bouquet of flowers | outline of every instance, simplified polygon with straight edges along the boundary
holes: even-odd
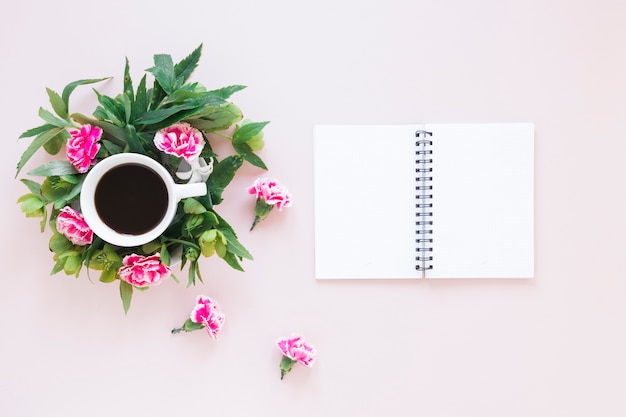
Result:
[[[240,261],[253,257],[239,241],[234,230],[215,208],[223,201],[222,194],[245,161],[262,169],[268,169],[256,152],[263,148],[263,129],[268,122],[254,122],[243,119],[242,111],[228,98],[245,87],[237,85],[211,90],[188,79],[198,64],[202,49],[201,45],[175,65],[170,55],[154,55],[154,66],[148,69],[135,90],[130,74],[128,58],[125,65],[123,91],[113,98],[94,90],[99,104],[91,116],[70,112],[70,97],[77,87],[101,82],[108,78],[78,80],[67,85],[60,94],[48,88],[47,92],[53,112],[40,107],[39,114],[44,123],[23,133],[19,138],[33,138],[17,164],[17,177],[31,157],[41,149],[52,155],[58,155],[65,148],[65,156],[54,159],[28,172],[28,176],[43,178],[40,182],[30,179],[22,179],[29,192],[18,199],[22,211],[29,217],[41,217],[41,232],[49,225],[52,231],[49,244],[54,259],[53,274],[63,271],[67,274],[78,276],[83,267],[100,272],[100,282],[119,282],[123,308],[128,311],[134,289],[144,290],[170,276],[174,279],[170,266],[173,253],[180,253],[181,269],[188,264],[188,286],[202,280],[197,259],[216,254],[234,269],[243,270]],[[136,247],[120,247],[106,242],[95,234],[82,216],[79,202],[83,182],[92,167],[107,157],[124,152],[143,154],[159,162],[170,172],[177,182],[205,182],[208,192],[205,196],[184,198],[178,203],[176,215],[166,231],[154,240]],[[213,151],[210,138],[225,137],[232,143],[233,154],[222,158]],[[147,85],[147,75],[153,76],[152,88]]]

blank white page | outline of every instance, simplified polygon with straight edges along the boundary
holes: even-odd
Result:
[[[533,214],[534,152],[534,128],[532,124],[432,124],[426,126],[426,130],[433,132],[432,140],[433,160],[433,269],[426,275],[430,278],[528,278],[534,275],[534,218]]]
[[[317,126],[315,131],[314,154],[315,248],[315,278],[418,278],[415,268],[415,211],[414,207],[415,169],[415,126],[403,125],[384,126]]]
[[[314,144],[315,258],[315,278],[421,278],[421,272],[416,271],[415,131],[422,129],[433,131],[433,269],[427,272],[427,278],[524,278],[533,276],[533,124],[430,124],[426,125],[316,126]]]

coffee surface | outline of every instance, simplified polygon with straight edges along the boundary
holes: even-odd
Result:
[[[118,233],[134,235],[139,235],[147,232],[154,228],[163,218],[167,210],[168,202],[168,193],[166,185],[161,177],[151,169],[142,165],[130,163],[118,166],[112,169],[102,176],[96,187],[94,199],[97,213],[103,222]]]

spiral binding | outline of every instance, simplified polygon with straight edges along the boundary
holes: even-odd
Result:
[[[422,278],[425,278],[426,270],[433,269],[432,261],[433,259],[432,253],[433,249],[432,228],[433,222],[431,219],[433,215],[432,209],[433,205],[431,201],[433,197],[432,192],[432,161],[432,141],[428,138],[432,136],[432,133],[424,130],[419,130],[415,132],[417,138],[416,145],[416,171],[416,184],[415,188],[416,192],[416,223],[416,270],[422,272]]]

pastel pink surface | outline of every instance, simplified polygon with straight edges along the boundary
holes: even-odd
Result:
[[[624,244],[626,201],[622,192],[626,84],[625,27],[626,11],[618,1],[570,2],[564,0],[411,2],[402,0],[293,3],[282,0],[213,3],[129,2],[95,3],[73,0],[52,3],[29,0],[0,6],[6,21],[0,28],[0,53],[5,63],[0,81],[5,140],[1,262],[4,268],[0,294],[0,416],[216,415],[396,416],[622,416],[626,414],[626,338],[622,333],[626,323]],[[113,97],[122,91],[124,60],[128,56],[135,85],[156,53],[168,53],[179,61],[203,41],[203,58],[192,78],[212,89],[240,83],[249,87],[232,98],[253,120],[268,120],[261,156],[269,168],[268,173],[246,164],[218,207],[255,259],[243,263],[244,273],[234,271],[216,257],[201,262],[204,284],[185,289],[186,271],[172,270],[182,284],[167,280],[145,292],[136,292],[128,315],[124,315],[117,286],[98,282],[98,274],[48,276],[53,265],[48,233],[40,234],[38,219],[25,219],[15,201],[28,190],[14,178],[17,161],[29,142],[18,135],[39,124],[38,107],[49,108],[45,86],[60,93],[65,85],[80,78],[115,77],[94,87]],[[422,122],[535,122],[535,278],[529,280],[367,281],[315,281],[313,267],[312,134],[316,123],[417,123]],[[198,294],[212,294],[229,320],[214,342],[201,332],[173,335],[169,331],[186,320]],[[256,178],[267,176],[288,184],[294,203],[288,210],[274,211],[250,233],[255,200],[246,191]],[[293,332],[307,336],[317,350],[315,367],[296,366],[281,382],[276,339]],[[74,93],[69,110],[90,114],[97,105],[89,85]],[[78,35],[70,15],[97,15],[98,28]],[[193,22],[176,32],[154,28],[171,23],[173,11]],[[384,245],[384,218],[368,224],[376,243]],[[48,160],[38,155],[17,178]],[[384,194],[363,201],[363,207],[384,202]]]

